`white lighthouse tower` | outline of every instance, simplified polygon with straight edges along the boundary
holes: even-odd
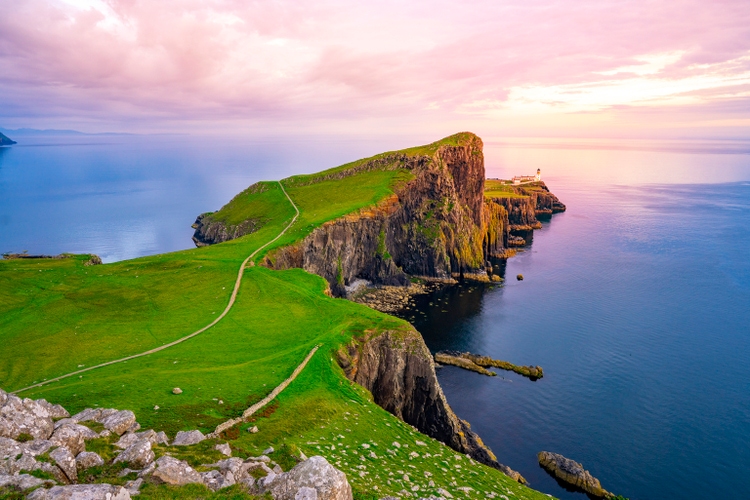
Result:
[[[537,182],[541,181],[541,170],[539,169],[538,168],[536,174],[535,179]]]

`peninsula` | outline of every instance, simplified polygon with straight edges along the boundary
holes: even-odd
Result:
[[[4,347],[0,372],[0,418],[0,475],[2,484],[39,489],[38,498],[52,498],[72,483],[107,483],[109,496],[139,493],[141,498],[192,498],[220,490],[242,496],[270,495],[276,500],[314,494],[319,499],[439,497],[548,499],[525,485],[521,474],[502,464],[465,422],[454,414],[437,381],[433,359],[420,334],[409,323],[344,298],[355,283],[408,288],[415,277],[445,281],[486,275],[489,257],[506,258],[538,214],[565,208],[541,182],[514,186],[513,196],[496,195],[486,189],[482,140],[472,133],[460,133],[422,147],[381,154],[322,172],[252,185],[216,212],[201,215],[195,222],[195,249],[97,266],[89,254],[57,259],[7,259],[0,262],[0,341]],[[318,478],[314,484],[299,482],[302,476]]]
[[[0,146],[9,146],[17,143],[6,136],[2,133],[0,131]]]

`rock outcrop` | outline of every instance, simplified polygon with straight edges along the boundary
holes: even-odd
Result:
[[[347,480],[346,475],[329,464],[325,458],[320,456],[314,456],[292,468],[289,472],[278,474],[263,482],[260,487],[260,491],[264,493],[269,492],[275,500],[353,500],[352,490]]]
[[[455,450],[468,455],[480,462],[500,470],[519,482],[526,483],[521,475],[498,462],[494,454],[470,428],[469,424],[456,416],[450,407],[437,380],[433,359],[420,334],[411,328],[399,331],[388,331],[377,334],[370,332],[337,351],[338,361],[348,378],[369,390],[377,404],[422,432],[446,444]]]
[[[602,488],[599,480],[595,478],[579,463],[565,457],[559,454],[543,451],[538,454],[539,465],[561,481],[581,490],[595,497],[602,498],[611,498],[615,496]]]
[[[257,231],[267,221],[259,217],[250,217],[234,222],[221,218],[217,215],[237,204],[241,204],[246,197],[266,191],[267,187],[266,183],[256,183],[237,195],[217,213],[210,212],[199,215],[192,226],[195,230],[192,238],[197,248],[238,238]]]
[[[6,136],[4,134],[0,133],[0,147],[3,146],[9,146],[17,143]]]

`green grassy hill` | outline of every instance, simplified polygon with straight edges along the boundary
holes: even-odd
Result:
[[[421,497],[437,495],[437,488],[471,487],[466,498],[484,498],[489,491],[518,498],[547,498],[421,434],[371,402],[371,396],[346,378],[331,353],[365,331],[411,329],[406,322],[345,300],[327,297],[325,280],[302,270],[273,271],[256,265],[246,269],[235,305],[220,323],[196,337],[158,353],[95,370],[20,393],[23,397],[45,398],[74,412],[87,407],[111,407],[134,410],[143,427],[174,432],[197,428],[207,432],[265,396],[292,372],[314,345],[323,344],[299,377],[255,421],[243,425],[238,437],[229,441],[238,455],[257,454],[267,446],[295,445],[309,455],[322,455],[346,473],[358,497],[382,497],[413,489]],[[97,266],[85,266],[88,256],[73,256],[63,259],[17,259],[0,261],[0,387],[10,392],[79,369],[165,345],[208,324],[226,307],[242,260],[274,237],[291,221],[296,212],[275,181],[243,192],[214,216],[230,222],[252,217],[263,222],[255,233],[218,245]],[[256,262],[274,248],[298,241],[325,222],[379,202],[411,174],[393,167],[357,172],[357,162],[318,174],[292,177],[281,182],[301,212],[299,218],[286,234],[255,257]],[[399,152],[406,155],[430,154],[440,143]],[[243,431],[251,424],[262,429],[255,435]],[[461,142],[461,135],[444,139],[445,143]],[[183,394],[172,395],[173,387],[181,387]]]

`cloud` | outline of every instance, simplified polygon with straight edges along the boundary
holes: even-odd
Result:
[[[568,0],[480,1],[347,2],[337,0],[248,2],[237,0],[20,0],[0,18],[0,119],[7,125],[44,126],[48,123],[81,122],[112,128],[180,129],[188,124],[252,124],[267,127],[325,127],[350,129],[352,123],[401,123],[405,126],[448,127],[456,124],[492,128],[495,120],[526,115],[528,128],[554,115],[582,113],[616,114],[625,107],[674,109],[748,98],[745,88],[750,70],[750,8],[745,0],[708,2],[691,0],[629,2]]]

